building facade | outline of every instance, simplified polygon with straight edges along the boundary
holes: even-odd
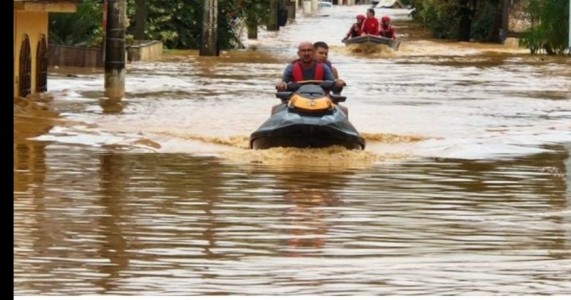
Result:
[[[31,94],[40,93],[47,91],[48,46],[48,17],[50,12],[55,12],[72,13],[76,12],[77,4],[80,0],[14,0],[13,30],[14,64],[14,97],[24,97]]]

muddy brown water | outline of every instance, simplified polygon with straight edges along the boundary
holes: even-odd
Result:
[[[246,41],[247,50],[225,51],[218,57],[199,57],[195,51],[169,51],[161,60],[128,64],[125,99],[115,103],[103,98],[103,76],[100,70],[51,69],[48,94],[38,99],[16,99],[14,109],[14,295],[21,295],[349,295],[558,295],[571,293],[571,158],[571,58],[532,56],[525,50],[502,45],[433,41],[407,19],[405,10],[377,10],[377,15],[391,14],[403,41],[399,51],[345,47],[340,41],[356,14],[365,11],[365,5],[347,7],[333,7],[328,16],[302,16],[276,32],[261,31],[257,41]],[[302,40],[316,40],[316,36],[330,44],[330,58],[348,84],[345,90],[351,120],[368,142],[365,151],[348,151],[340,148],[248,150],[248,136],[268,117],[271,106],[277,103],[273,88],[287,62],[295,58],[296,44]]]

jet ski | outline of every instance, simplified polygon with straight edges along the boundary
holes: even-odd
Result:
[[[273,108],[271,116],[255,131],[251,133],[249,143],[251,149],[266,149],[276,147],[314,148],[320,148],[338,145],[351,150],[361,150],[365,148],[365,141],[349,121],[346,109],[337,104],[345,101],[347,97],[331,93],[334,86],[334,81],[310,80],[287,84],[287,89],[276,93],[276,97],[280,99],[281,103]]]

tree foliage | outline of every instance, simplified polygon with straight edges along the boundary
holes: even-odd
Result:
[[[145,11],[144,30],[145,39],[161,41],[166,48],[173,49],[196,49],[200,47],[202,26],[203,0],[144,0],[137,3],[143,2]],[[100,44],[104,33],[102,29],[102,0],[83,0],[78,6],[76,14],[50,14],[50,41],[55,44],[72,45],[82,44],[87,45],[95,45]],[[224,50],[241,47],[240,32],[236,30],[236,20],[240,18],[254,18],[260,21],[264,21],[269,7],[268,1],[258,0],[218,0],[218,35],[219,47]],[[135,33],[136,15],[138,7],[135,0],[127,0],[127,16],[128,20],[127,39],[132,39]]]
[[[430,30],[435,38],[449,39],[453,39],[457,38],[459,22],[458,13],[458,8],[456,4],[456,0],[411,0],[416,9],[413,15],[413,18],[421,23]]]
[[[81,45],[92,46],[100,44],[103,35],[102,24],[102,6],[101,1],[93,0],[83,0],[78,6],[75,14],[63,13],[49,13],[49,39],[50,43],[54,44],[71,46],[76,45]]]
[[[436,38],[484,41],[498,41],[501,16],[503,0],[403,0],[403,3],[411,3],[415,8],[412,17],[428,28]],[[200,47],[202,26],[202,19],[204,0],[145,0],[136,2],[145,4],[144,35],[146,39],[162,41],[166,48],[175,49],[196,49]],[[547,54],[561,54],[567,50],[569,21],[569,0],[528,0],[529,19],[532,25],[520,40],[522,46],[528,47],[533,54],[543,49]],[[79,3],[76,14],[49,13],[49,42],[64,45],[80,45],[95,46],[101,44],[104,34],[102,27],[102,0],[84,0]],[[218,32],[219,48],[224,49],[240,48],[241,44],[241,30],[236,30],[239,19],[250,25],[267,24],[269,13],[269,1],[261,0],[218,0],[219,17],[218,22]],[[134,0],[127,0],[127,16],[129,25],[127,29],[127,38],[133,38],[137,18],[135,18],[138,8]]]
[[[462,9],[469,9],[471,21],[470,27],[470,40],[483,41],[499,41],[499,30],[501,24],[503,1],[509,0],[410,0],[415,9],[412,15],[414,19],[430,29],[434,37],[446,39],[458,39],[461,28]],[[528,0],[527,10],[531,27],[520,40],[520,45],[527,47],[533,53],[543,50],[549,54],[562,54],[566,51],[569,44],[568,40],[569,16],[569,0]]]
[[[520,45],[527,47],[533,55],[543,49],[548,55],[560,55],[565,53],[569,44],[569,0],[529,0],[528,9],[531,26],[529,30],[525,32],[520,40]]]
[[[487,41],[498,41],[497,33],[499,29],[498,16],[501,12],[498,8],[501,0],[411,0],[412,5],[416,8],[413,14],[414,19],[430,29],[435,38],[450,39],[459,39],[464,36],[461,34],[465,29],[469,36],[466,40]],[[467,24],[461,20],[468,21]],[[468,26],[468,28],[463,28],[463,26]]]

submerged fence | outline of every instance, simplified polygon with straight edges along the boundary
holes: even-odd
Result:
[[[104,68],[104,63],[103,52],[101,48],[91,47],[65,46],[63,45],[48,45],[48,62],[49,66],[58,66],[94,68]],[[143,61],[152,60],[160,57],[163,52],[163,46],[162,42],[156,41],[135,41],[135,43],[126,48],[126,59],[128,62],[137,61]]]

